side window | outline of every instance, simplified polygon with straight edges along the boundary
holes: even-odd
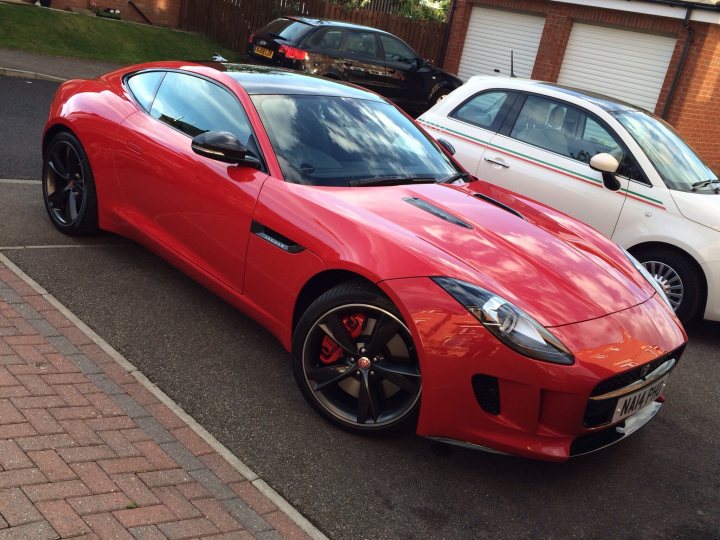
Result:
[[[149,111],[156,93],[165,73],[161,71],[156,71],[152,72],[144,72],[134,75],[127,79],[127,85],[130,91],[139,104],[147,111]]]
[[[623,161],[624,151],[611,134],[602,126],[586,113],[570,105],[531,95],[526,100],[511,133],[513,138],[588,164],[591,158],[598,153],[609,153],[621,162]]]
[[[250,123],[242,107],[231,93],[220,86],[204,79],[190,75],[173,72],[168,72],[158,91],[150,111],[152,116],[192,137],[207,131],[227,131],[233,133],[243,144],[247,143],[251,133]]]
[[[497,121],[502,119],[499,113],[511,102],[509,93],[502,91],[491,91],[479,94],[471,98],[450,114],[451,117],[461,121],[476,125],[482,128],[488,129],[492,129],[496,128]]]
[[[334,29],[330,28],[321,30],[315,33],[309,41],[310,46],[323,49],[335,50],[339,49],[342,41],[342,31],[338,29]]]
[[[393,61],[405,63],[412,63],[418,56],[415,52],[402,42],[392,37],[386,35],[380,34],[379,38],[382,44],[384,52],[384,58],[389,61]]]
[[[356,53],[364,56],[377,57],[377,44],[375,34],[370,32],[349,32],[346,36],[342,48],[344,52]]]

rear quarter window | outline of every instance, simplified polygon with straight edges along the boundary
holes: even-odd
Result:
[[[127,79],[126,84],[134,98],[145,110],[149,112],[160,84],[166,72],[157,71],[152,72],[144,72],[133,75]]]

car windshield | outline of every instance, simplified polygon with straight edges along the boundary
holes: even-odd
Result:
[[[693,185],[702,182],[718,178],[701,159],[680,137],[667,123],[643,111],[626,111],[612,112],[615,118],[621,123],[640,146],[657,171],[668,188],[680,191],[694,191]]]
[[[373,100],[309,95],[253,95],[253,99],[274,149],[286,180],[295,183],[328,186],[349,186],[373,179],[390,183],[395,179],[407,182],[415,180],[428,181],[443,179],[459,172],[449,158],[406,117],[390,104]]]

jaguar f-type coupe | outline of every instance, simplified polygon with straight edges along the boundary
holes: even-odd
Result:
[[[400,110],[371,91],[273,68],[164,62],[127,67],[93,80],[71,80],[59,86],[42,139],[44,202],[53,225],[66,234],[89,234],[101,229],[131,238],[157,253],[269,329],[292,354],[292,367],[301,392],[318,413],[338,426],[359,433],[380,433],[410,427],[423,436],[487,450],[557,461],[603,448],[635,432],[657,414],[663,402],[663,389],[686,344],[685,333],[663,293],[635,259],[599,233],[555,210],[468,175],[452,157],[449,145],[438,144]]]

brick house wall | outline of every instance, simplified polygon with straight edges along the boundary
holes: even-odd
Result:
[[[677,40],[655,111],[658,116],[662,113],[688,36],[682,20],[642,14],[540,0],[457,0],[444,65],[445,70],[457,73],[467,32],[471,12],[474,5],[544,15],[546,20],[531,78],[553,82],[557,81],[574,21],[676,36]],[[684,68],[666,119],[699,154],[713,170],[720,173],[720,114],[720,25],[690,21],[695,31]]]
[[[135,4],[154,25],[177,28],[180,23],[180,10],[181,0],[134,0]],[[146,22],[138,12],[129,4],[127,0],[96,0],[96,5],[101,9],[109,8],[114,9],[119,9],[123,20],[141,23]],[[79,8],[88,8],[89,4],[88,0],[52,0],[51,7],[56,9]]]

